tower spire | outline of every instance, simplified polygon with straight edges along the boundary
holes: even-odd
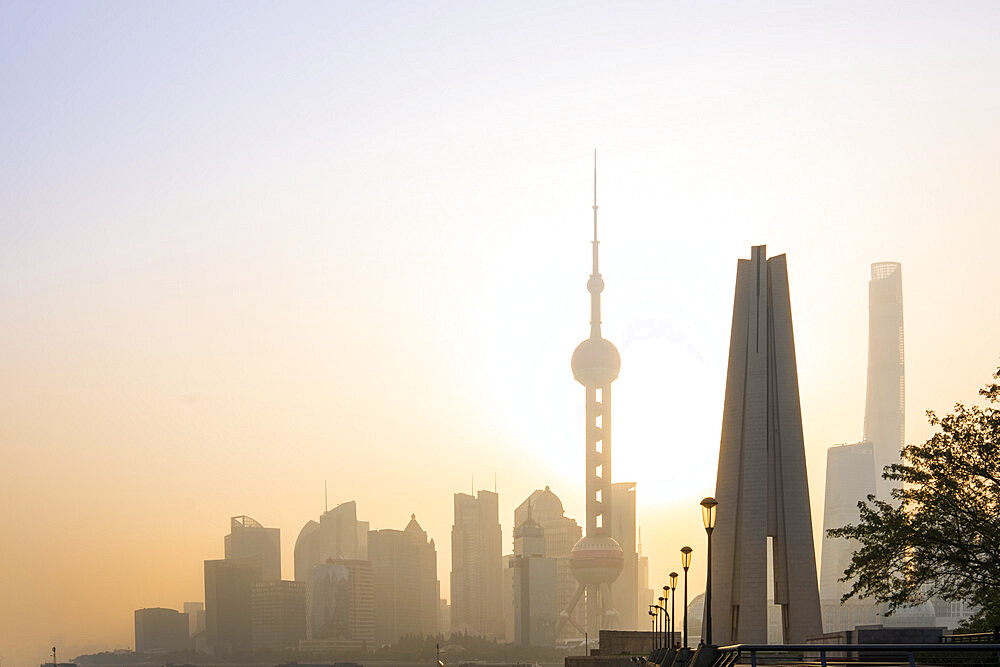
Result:
[[[597,215],[598,208],[597,199],[597,167],[596,148],[594,154],[594,200],[592,208],[594,213],[593,228],[593,239],[592,243],[593,251],[593,263],[592,276],[599,276],[598,261],[598,250]]]

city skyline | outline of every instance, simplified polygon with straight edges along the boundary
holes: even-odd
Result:
[[[957,9],[921,2],[902,11],[860,6],[652,7],[466,7],[254,6],[236,15],[223,8],[157,4],[57,6],[12,2],[0,6],[0,79],[13,102],[0,110],[4,191],[0,199],[0,299],[7,315],[0,333],[0,446],[1,531],[15,537],[0,556],[0,649],[6,664],[31,647],[128,645],[135,608],[176,608],[203,595],[203,561],[222,558],[230,517],[245,515],[281,530],[282,579],[291,579],[297,530],[324,511],[323,482],[329,482],[331,504],[356,500],[372,528],[399,528],[413,513],[438,546],[438,574],[446,597],[453,492],[498,486],[505,549],[517,503],[549,484],[578,522],[585,518],[580,387],[568,376],[566,355],[580,339],[592,149],[601,154],[603,269],[609,276],[603,325],[625,360],[615,387],[615,478],[637,482],[637,509],[654,592],[678,563],[677,547],[693,546],[692,597],[703,585],[704,535],[696,502],[714,489],[732,300],[732,260],[759,242],[788,254],[814,539],[819,540],[827,446],[860,441],[865,388],[868,268],[875,261],[906,265],[906,442],[928,438],[923,412],[970,400],[996,363],[1000,313],[992,305],[994,249],[999,247],[994,74],[1000,66],[996,5],[974,2]]]

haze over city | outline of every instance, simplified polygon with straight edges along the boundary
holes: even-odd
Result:
[[[870,264],[901,262],[906,320],[906,442],[930,437],[924,411],[972,400],[997,364],[996,250],[998,246],[1000,8],[994,3],[733,3],[708,6],[698,3],[326,3],[262,4],[5,2],[0,7],[0,175],[0,301],[3,311],[0,399],[0,652],[10,664],[37,664],[54,641],[69,655],[132,645],[132,610],[204,599],[203,560],[221,558],[231,516],[246,514],[281,531],[282,576],[291,580],[295,537],[325,506],[353,500],[370,527],[403,529],[413,513],[436,544],[442,597],[448,597],[453,493],[497,488],[504,553],[511,551],[513,510],[534,490],[550,486],[576,521],[584,523],[584,390],[573,380],[569,355],[588,332],[593,150],[598,150],[603,332],[622,354],[614,401],[613,480],[637,483],[637,515],[654,591],[679,567],[679,547],[693,546],[691,595],[704,588],[704,538],[698,501],[715,490],[737,261],[758,244],[787,257],[813,528],[818,558],[827,447],[860,440],[864,413]]]

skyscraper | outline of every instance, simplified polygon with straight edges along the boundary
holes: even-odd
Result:
[[[313,569],[307,588],[307,634],[309,640],[328,640],[326,646],[332,648],[339,646],[346,647],[369,648],[374,645],[374,597],[371,561],[366,560],[329,559]]]
[[[863,442],[829,447],[827,456],[821,567],[819,580],[824,632],[851,630],[857,625],[876,623],[875,606],[871,600],[853,599],[843,606],[840,599],[851,587],[851,583],[839,581],[850,563],[857,544],[844,538],[832,538],[826,535],[828,530],[856,523],[859,518],[858,502],[875,493],[875,475],[872,442]]]
[[[786,262],[784,254],[767,259],[765,246],[752,247],[751,259],[738,262],[716,492],[718,511],[713,537],[713,641],[717,643],[765,643],[767,639],[767,537],[773,540],[774,601],[782,607],[783,640],[798,643],[822,630],[816,572]]]
[[[622,549],[623,555],[623,569],[619,576],[611,586],[612,595],[620,615],[620,629],[627,630],[644,629],[639,627],[638,604],[639,578],[636,539],[636,484],[632,482],[617,482],[612,484],[612,536]],[[648,618],[645,614],[649,607],[644,607],[642,621],[644,626]]]
[[[204,565],[205,603],[206,620],[205,637],[211,647],[227,652],[249,652],[252,648],[251,597],[253,585],[261,581],[260,558],[254,557],[243,559],[205,560]]]
[[[876,477],[876,495],[883,500],[890,500],[891,483],[882,478],[883,467],[899,462],[900,452],[904,445],[904,414],[905,402],[903,316],[901,264],[896,262],[879,262],[872,264],[869,286],[869,326],[867,382],[863,440],[872,443]]]
[[[505,636],[504,630],[501,564],[501,532],[498,514],[498,494],[481,490],[476,497],[462,493],[454,494],[454,524],[452,530],[452,560],[451,583],[452,605],[452,632],[465,632],[499,640]]]
[[[514,637],[514,642],[523,646],[552,646],[556,638],[555,632],[558,615],[557,598],[557,575],[556,560],[545,556],[545,541],[542,526],[529,517],[514,529],[515,556],[509,559],[509,567],[511,572]]]
[[[296,649],[299,641],[306,638],[306,586],[305,582],[287,581],[265,581],[254,585],[251,592],[251,611],[252,645],[254,651]]]
[[[568,606],[561,611],[557,636],[566,623],[573,623],[573,612],[580,599],[586,595],[586,632],[596,637],[600,629],[619,627],[619,615],[612,600],[611,585],[620,575],[623,565],[622,549],[613,537],[611,508],[612,500],[610,433],[610,404],[611,384],[617,378],[621,365],[619,353],[613,344],[601,336],[601,306],[600,295],[605,285],[599,271],[597,227],[597,182],[595,153],[592,258],[592,272],[587,284],[591,305],[591,336],[578,345],[573,354],[571,364],[574,378],[585,387],[586,499],[586,534],[573,548],[570,558],[571,569],[579,585]]]
[[[570,556],[573,546],[582,538],[582,530],[575,520],[565,515],[563,505],[557,495],[547,486],[543,489],[534,490],[514,511],[514,525],[521,525],[530,516],[542,527],[546,550],[545,555],[556,560],[557,594],[557,604],[559,611],[569,608],[578,585],[570,566]],[[569,638],[577,628],[582,628],[585,622],[584,605],[577,605],[568,622],[562,625],[560,638]],[[511,600],[511,614],[513,614],[513,604]],[[513,627],[510,640],[513,641]]]
[[[373,565],[375,624],[375,640],[378,645],[393,643],[402,636],[432,636],[438,633],[438,616],[440,600],[440,588],[437,576],[437,556],[435,543],[420,526],[413,514],[404,530],[371,530],[368,535],[368,552]]]
[[[324,512],[320,517],[319,522],[311,520],[302,528],[297,538],[294,553],[294,575],[296,581],[309,581],[313,568],[329,559],[356,560],[364,560],[368,558],[367,540],[369,528],[369,521],[358,521],[355,501],[348,501]]]
[[[225,559],[241,559],[255,557],[260,558],[262,581],[277,581],[281,579],[280,536],[280,530],[276,528],[266,528],[249,516],[236,516],[231,518],[231,533],[225,536]]]

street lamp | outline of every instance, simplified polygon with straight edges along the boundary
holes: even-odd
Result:
[[[670,639],[671,644],[673,647],[676,628],[676,616],[675,611],[676,595],[675,591],[677,586],[678,574],[675,572],[671,572],[669,576],[671,592],[674,594],[671,598],[671,614],[672,622],[671,620]]]
[[[701,501],[703,521],[707,534],[707,575],[705,599],[705,619],[704,644],[712,646],[712,576],[711,539],[716,520],[716,514],[718,502],[713,497],[706,497]]]
[[[667,614],[667,623],[663,628],[663,646],[669,646],[667,639],[670,628],[671,619],[673,619],[673,614]],[[663,605],[664,611],[667,607],[666,601],[670,599],[670,586],[663,586],[663,598],[664,600]]]
[[[653,605],[649,605],[648,613],[651,617],[651,652],[656,649],[655,643],[657,635],[656,628],[656,615],[653,611]]]
[[[684,594],[683,605],[684,609],[683,624],[682,628],[683,632],[682,646],[686,648],[688,645],[688,625],[687,621],[688,613],[688,571],[691,561],[692,548],[688,546],[681,547],[681,561],[684,574]]]
[[[659,597],[658,599],[659,603],[658,607],[664,614],[665,618],[661,622],[660,630],[663,631],[664,637],[665,639],[665,628],[666,624],[669,620],[669,616],[666,611],[665,597]],[[661,643],[661,647],[666,644]]]

